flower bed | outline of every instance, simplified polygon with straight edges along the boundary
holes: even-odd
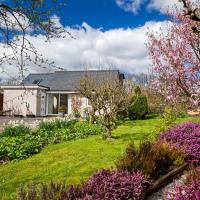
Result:
[[[200,124],[191,122],[187,122],[182,124],[181,124],[174,127],[161,134],[159,140],[164,141],[166,141],[175,145],[179,148],[184,148],[188,156],[187,160],[197,162],[195,163],[200,164]]]
[[[24,191],[24,189],[20,190],[18,198],[22,200],[42,200],[44,196],[49,200],[59,199],[80,200],[124,200],[129,199],[140,200],[144,198],[146,189],[148,188],[150,184],[141,173],[132,173],[125,171],[119,171],[115,170],[111,171],[109,170],[103,169],[98,172],[93,174],[86,182],[81,185],[73,186],[69,187],[64,184],[56,184],[52,183],[48,185],[36,186],[29,186],[28,191]]]
[[[19,199],[24,200],[28,200],[43,199],[44,194],[49,200],[57,198],[58,199],[66,199],[73,200],[77,199],[84,200],[104,200],[108,199],[111,200],[115,199],[116,200],[133,199],[140,200],[145,198],[153,192],[158,190],[174,179],[174,177],[182,173],[189,164],[184,160],[196,160],[200,158],[198,157],[199,149],[194,148],[199,145],[199,135],[200,125],[192,122],[188,122],[170,129],[162,134],[158,140],[154,142],[143,142],[138,148],[132,143],[129,144],[124,155],[120,158],[116,164],[118,169],[110,170],[103,169],[98,172],[93,174],[86,182],[79,185],[75,185],[70,187],[65,184],[54,184],[35,186],[29,186],[28,190],[22,189],[19,194]],[[180,186],[176,186],[176,192],[172,198],[179,200],[194,199],[199,193],[199,189],[195,189],[199,186],[199,180],[193,179],[189,185]],[[99,134],[99,130],[95,131],[94,126],[89,132],[86,122],[80,122],[65,129],[69,132],[75,132],[81,135],[81,137],[85,137],[85,133],[88,132],[91,134],[95,132]],[[46,125],[42,128],[46,127],[50,132],[55,128],[50,128]],[[180,197],[185,193],[188,195],[186,199]],[[30,196],[33,194],[35,195],[34,197]],[[58,130],[64,130],[63,128]],[[57,124],[56,126],[61,126]]]

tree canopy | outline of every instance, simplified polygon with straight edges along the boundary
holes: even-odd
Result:
[[[175,11],[171,13],[171,22],[173,23],[168,24],[168,28],[159,35],[157,33],[149,32],[148,35],[149,40],[147,46],[151,57],[153,62],[154,71],[156,72],[157,78],[155,79],[153,84],[156,89],[166,97],[168,101],[175,102],[186,102],[197,106],[199,103],[199,94],[200,78],[199,74],[200,70],[200,32],[195,30],[200,30],[200,22],[197,18],[193,16],[190,11],[193,10],[194,14],[197,8],[192,7],[191,1],[183,1],[186,10],[182,11]]]

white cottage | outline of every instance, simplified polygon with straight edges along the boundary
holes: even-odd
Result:
[[[78,98],[81,103],[81,114],[83,115],[85,108],[90,106],[87,98],[80,96],[77,89],[77,85],[82,77],[86,74],[96,79],[101,79],[106,76],[111,73],[113,76],[118,77],[123,80],[125,76],[118,71],[120,70],[101,70],[97,71],[57,71],[53,73],[29,74],[25,79],[22,84],[18,85],[4,85],[0,87],[3,91],[3,111],[8,114],[10,110],[11,115],[30,116],[38,116],[59,115],[59,108],[65,108],[65,115],[72,114],[72,100],[74,97]]]

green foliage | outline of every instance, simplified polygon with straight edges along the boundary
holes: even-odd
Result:
[[[163,115],[163,119],[166,126],[170,126],[175,122],[176,118],[176,117],[172,109],[170,108],[165,108],[164,114]]]
[[[71,126],[68,128],[64,128],[56,130],[57,135],[57,139],[60,134],[60,140],[67,141],[75,139],[81,139],[85,138],[89,136],[96,135],[100,135],[104,133],[105,131],[105,130],[101,125],[95,124],[90,124],[86,121],[79,121],[81,122],[77,122],[72,126]]]
[[[73,112],[74,117],[76,118],[80,118],[81,116],[80,112],[76,111],[77,112]]]
[[[1,137],[0,140],[0,161],[6,161],[16,159],[24,159],[28,157],[33,154],[37,153],[42,149],[42,145],[38,139],[38,137],[30,134],[28,134],[22,137]]]
[[[38,185],[30,184],[25,188],[19,188],[18,193],[18,199],[23,200],[50,200],[63,199],[64,196],[65,198],[66,199],[73,200],[72,196],[66,195],[67,191],[71,188],[68,186],[67,186],[65,182],[59,183],[55,183],[51,182],[50,184],[44,184]]]
[[[139,86],[136,86],[134,89],[135,95],[137,96],[141,95],[141,90]]]
[[[65,128],[69,128],[73,126],[78,120],[64,120],[66,119],[62,120],[57,119],[53,121],[44,121],[40,122],[39,126],[39,130],[40,129],[47,131],[52,131],[58,129]]]
[[[140,144],[139,149],[135,147],[134,143],[131,143],[127,146],[126,151],[122,158],[117,161],[116,165],[119,170],[127,170],[131,172],[135,171],[139,171],[144,173],[147,177],[155,180],[156,179],[162,175],[166,174],[170,169],[171,167],[179,165],[183,163],[185,158],[185,152],[182,150],[171,146],[167,143],[160,143],[144,142]]]
[[[134,96],[131,101],[131,105],[130,103],[128,110],[129,112],[129,118],[133,120],[140,119],[145,119],[145,118],[148,113],[148,106],[147,97],[144,95],[137,95],[139,96]]]
[[[121,155],[127,144],[130,140],[134,141],[137,148],[140,142],[148,139],[152,139],[152,132],[155,126],[159,121],[159,119],[152,118],[154,119],[131,121],[131,120],[120,123],[112,133],[112,135],[118,138],[111,141],[105,140],[98,136],[89,137],[84,139],[68,141],[53,145],[50,145],[39,153],[24,160],[13,162],[0,166],[0,195],[1,199],[7,199],[11,200],[17,199],[16,194],[16,188],[27,185],[29,183],[47,183],[52,181],[59,182],[65,180],[69,185],[79,183],[87,179],[93,172],[103,168],[109,168],[113,167],[115,162]],[[176,121],[180,123],[184,121],[200,121],[199,117],[191,117],[178,119]]]
[[[23,125],[17,125],[13,126],[9,126],[4,129],[0,136],[5,136],[3,137],[12,136],[20,136],[30,133],[30,128],[27,127]]]
[[[162,116],[162,121],[161,119],[160,123],[158,123],[153,132],[153,134],[157,136],[161,133],[165,131],[175,125],[176,117],[175,112],[174,114],[173,109],[169,108],[165,108],[164,112]]]
[[[89,136],[87,135],[99,135],[106,131],[105,130],[102,125],[96,124],[89,124],[88,122],[84,121],[80,122],[77,122],[74,126],[74,130],[73,130],[79,138],[84,138]]]
[[[181,112],[176,112],[175,116],[176,114],[176,118],[184,118],[188,117],[188,114],[186,112],[182,111],[183,112],[179,111]]]
[[[92,125],[85,121],[83,122],[78,122],[75,120],[68,121],[66,120],[56,120],[52,122],[41,122],[39,128],[35,131],[31,133],[30,129],[21,125],[19,126],[9,127],[5,129],[0,139],[0,162],[5,162],[10,160],[19,159],[24,159],[28,157],[33,154],[40,152],[42,148],[49,144],[58,143],[64,141],[68,141],[74,139],[85,138],[91,135],[96,135],[100,134],[104,132],[104,130],[101,125]]]

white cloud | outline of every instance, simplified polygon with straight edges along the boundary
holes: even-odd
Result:
[[[143,3],[147,1],[145,0],[116,0],[116,4],[125,11],[129,11],[135,13],[133,14],[137,14],[138,12],[138,11]]]
[[[146,5],[145,5],[148,10],[156,10],[160,11],[160,12],[165,14],[168,10],[174,8],[175,6],[179,8],[181,8],[183,7],[181,2],[178,2],[178,0],[151,0],[147,3],[147,1],[148,0],[116,0],[116,4],[125,11],[128,12],[132,12],[136,15],[140,9],[142,5],[142,4],[148,3]]]
[[[183,7],[183,3],[182,3],[177,0],[149,0],[149,2],[146,1],[148,0],[115,0],[116,4],[125,11],[127,12],[131,12],[136,15],[140,9],[142,5],[143,4],[147,4],[145,5],[148,11],[149,10],[156,10],[164,14],[165,14],[170,10],[175,8],[180,9],[184,8]],[[191,0],[189,1],[193,3],[199,5],[199,0]]]
[[[162,13],[165,14],[170,10],[174,8],[181,9],[183,9],[183,3],[178,1],[179,0],[150,0],[149,5],[148,3],[147,8],[151,10],[154,9],[152,10],[157,10]],[[199,5],[199,0],[190,0],[191,3]]]
[[[43,35],[32,36],[28,36],[29,39],[38,50],[38,51],[42,53],[44,57],[54,61],[57,66],[64,68],[67,70],[78,70],[87,68],[90,69],[97,69],[101,66],[106,67],[114,66],[119,69],[131,73],[148,72],[149,67],[151,66],[151,62],[148,56],[145,44],[147,41],[146,33],[148,30],[148,28],[155,31],[159,31],[161,27],[165,26],[167,22],[148,22],[143,26],[137,28],[131,29],[132,28],[125,29],[121,28],[104,31],[100,29],[95,29],[90,26],[85,22],[80,26],[74,28],[70,27],[66,27],[66,30],[70,32],[76,39],[73,39],[69,37],[65,38],[60,38],[52,39],[50,43],[46,43]],[[34,72],[49,71],[53,71],[50,69],[44,70],[38,67],[31,67],[27,73]],[[6,69],[9,71],[9,65]],[[13,75],[13,68],[11,68]]]
[[[148,3],[147,8],[153,10],[151,9],[157,10],[164,14],[168,12],[168,10],[173,8],[176,7],[179,9],[183,8],[183,4],[177,0],[151,0],[149,4]]]
[[[0,28],[5,29],[9,28],[7,29],[17,31],[22,31],[22,26],[23,28],[23,29],[30,32],[32,29],[30,27],[30,22],[26,16],[25,15],[21,15],[17,13],[14,13],[13,15],[10,13],[6,13],[4,17],[0,18]],[[6,22],[5,20],[6,18]],[[3,35],[2,33],[1,35]]]

